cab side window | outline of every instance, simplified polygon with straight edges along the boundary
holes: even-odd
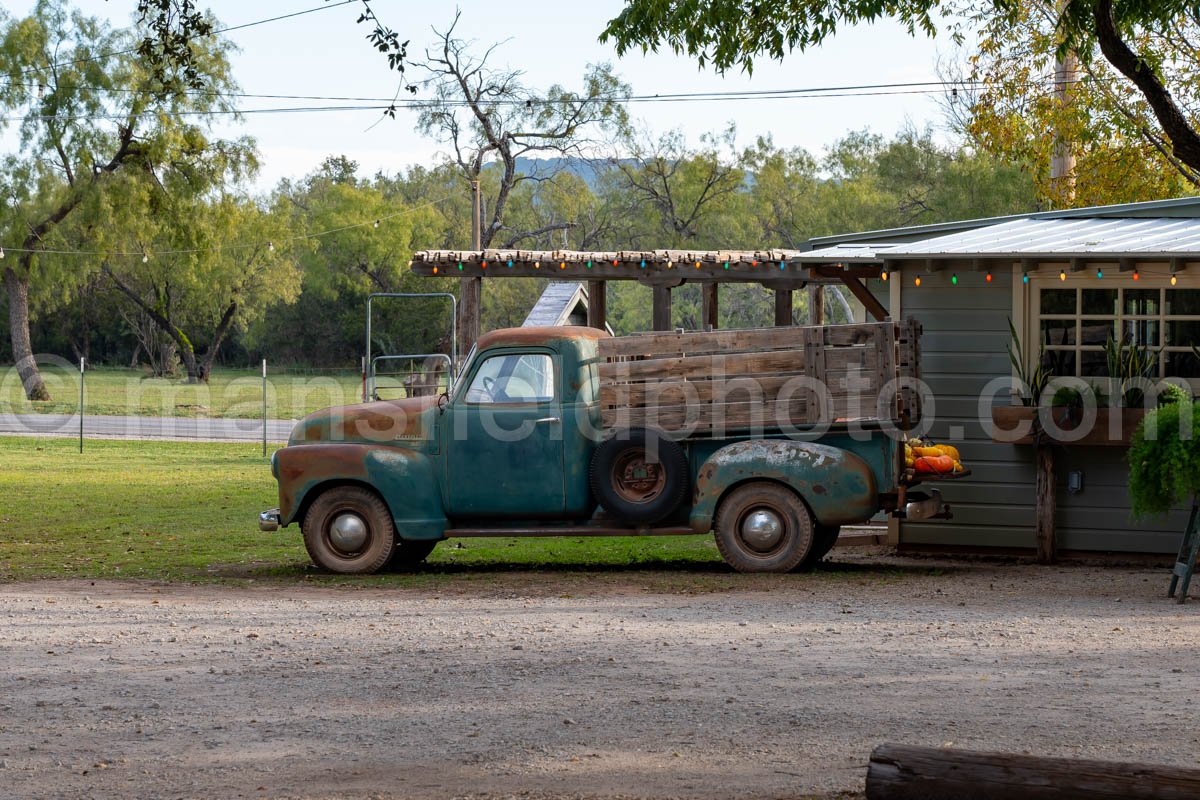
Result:
[[[554,397],[554,375],[552,358],[545,354],[507,354],[489,357],[480,365],[466,393],[465,401],[472,404],[521,403],[536,403],[552,401]]]

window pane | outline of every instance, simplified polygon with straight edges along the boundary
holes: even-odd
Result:
[[[1041,314],[1046,315],[1068,314],[1072,315],[1076,313],[1076,289],[1043,289],[1040,296],[1041,300]]]
[[[1043,358],[1043,363],[1050,371],[1052,375],[1061,376],[1072,376],[1076,374],[1075,370],[1076,358],[1074,350],[1045,350]]]
[[[1200,360],[1191,352],[1169,352],[1164,354],[1166,361],[1166,377],[1200,378]]]
[[[554,399],[553,368],[550,356],[542,354],[509,354],[489,358],[479,367],[466,395],[466,402],[483,404],[494,403],[543,402]]]
[[[1155,315],[1159,314],[1160,289],[1125,289],[1124,294],[1124,313],[1128,315]]]
[[[1082,313],[1086,315],[1108,315],[1115,316],[1118,308],[1117,289],[1083,289],[1082,294]]]
[[[1115,320],[1084,320],[1081,324],[1081,344],[1088,345],[1103,346],[1111,336],[1114,336],[1117,329]]]
[[[1041,342],[1046,345],[1062,345],[1075,343],[1075,320],[1047,320],[1043,319],[1041,323],[1042,337]]]
[[[1080,354],[1080,367],[1082,376],[1107,376],[1108,372],[1106,354],[1101,351],[1085,351]]]
[[[1166,313],[1174,315],[1200,315],[1200,289],[1183,289],[1173,288],[1166,291]]]
[[[1167,321],[1167,344],[1173,346],[1200,346],[1200,321]]]
[[[1158,320],[1125,320],[1125,338],[1135,344],[1153,347],[1157,347],[1159,343],[1160,324]]]

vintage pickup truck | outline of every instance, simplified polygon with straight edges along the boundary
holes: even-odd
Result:
[[[301,420],[271,462],[279,490],[279,507],[260,514],[260,528],[269,531],[298,522],[314,563],[337,573],[372,573],[388,566],[418,565],[443,539],[472,536],[540,536],[714,534],[721,554],[734,569],[746,572],[782,572],[813,565],[833,547],[840,526],[865,522],[882,511],[924,519],[948,514],[939,494],[910,491],[917,478],[904,459],[905,431],[919,420],[920,397],[905,378],[917,378],[919,325],[911,322],[611,337],[603,331],[581,327],[525,328],[493,331],[480,338],[453,387],[440,395],[371,402],[319,411]]]

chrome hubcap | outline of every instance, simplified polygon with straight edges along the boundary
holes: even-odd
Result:
[[[368,532],[366,524],[358,515],[351,513],[344,513],[337,516],[330,525],[329,532],[329,540],[335,549],[346,554],[356,553],[362,549],[368,539]]]
[[[777,546],[783,537],[784,527],[781,519],[776,513],[765,509],[757,509],[747,515],[742,522],[740,534],[743,541],[752,549],[759,552],[767,552]]]

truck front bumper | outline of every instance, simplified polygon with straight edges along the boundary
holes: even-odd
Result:
[[[259,530],[265,532],[272,532],[277,531],[280,527],[280,512],[278,508],[274,508],[259,513]]]

